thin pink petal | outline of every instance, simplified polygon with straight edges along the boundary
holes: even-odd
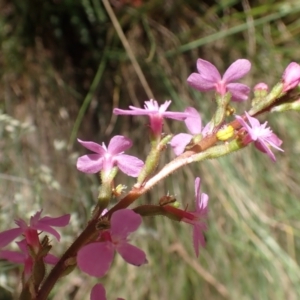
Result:
[[[168,118],[177,120],[181,121],[185,120],[188,116],[189,115],[184,112],[176,112],[169,111],[162,113],[162,115],[164,118]]]
[[[111,155],[115,155],[121,153],[126,150],[130,148],[132,146],[132,142],[130,139],[120,135],[115,135],[117,136],[112,137],[108,146],[108,151]]]
[[[112,217],[111,218],[111,234],[113,238],[116,237],[121,237],[125,238],[131,233],[137,230],[140,225],[142,221],[142,219],[140,215],[129,209],[122,209],[113,213]]]
[[[98,283],[100,284],[96,284],[92,289],[90,297],[90,300],[104,300],[108,299],[106,297],[106,292],[102,284]]]
[[[189,134],[181,133],[179,134],[174,136],[170,142],[171,147],[172,147],[174,152],[177,156],[183,153],[186,146],[191,140],[193,136]]]
[[[110,242],[101,242],[96,243],[92,243],[87,245],[80,249],[77,255],[77,263],[79,268],[84,272],[91,276],[100,277],[104,276],[110,268],[113,259],[114,253],[114,248]]]
[[[70,218],[70,214],[66,214],[66,215],[59,217],[55,218],[49,217],[47,216],[40,219],[32,228],[42,231],[47,232],[55,236],[58,241],[60,240],[60,236],[58,232],[54,229],[53,230],[52,226],[57,227],[62,227],[66,226],[69,222]]]
[[[77,161],[77,165],[76,165],[78,170],[85,173],[96,173],[100,171],[103,167],[103,157],[98,154],[89,154],[87,155],[86,155],[79,157]]]
[[[52,235],[59,241],[60,239],[60,234],[54,229],[50,226],[40,223],[42,224],[37,225],[35,229],[45,232],[46,232]]]
[[[247,132],[251,131],[251,128],[241,116],[236,115],[235,117],[242,126],[243,127],[247,130]]]
[[[113,112],[116,115],[148,115],[155,114],[158,112],[156,111],[150,111],[145,109],[133,107],[134,106],[130,106],[128,107],[132,110],[125,110],[117,108],[114,109]]]
[[[201,181],[200,177],[196,177],[194,184],[195,192],[195,196],[196,202],[200,197],[200,193]]]
[[[231,83],[227,84],[227,90],[231,93],[232,97],[232,101],[240,102],[242,101],[246,101],[250,92],[250,88],[246,85],[239,83]]]
[[[188,117],[185,119],[185,123],[190,132],[194,135],[199,134],[200,134],[202,129],[201,118],[199,113],[195,108],[191,107],[187,107],[185,110],[186,113],[188,113]]]
[[[70,220],[70,214],[65,214],[65,215],[58,217],[52,217],[46,216],[42,218],[38,221],[38,223],[42,223],[46,225],[57,227],[64,227],[68,225]]]
[[[19,263],[21,264],[25,263],[26,256],[25,254],[21,252],[5,250],[1,250],[0,253],[0,258],[5,259],[11,262],[15,263]]]
[[[79,143],[83,145],[86,148],[92,151],[101,155],[104,155],[106,152],[106,150],[100,145],[96,143],[89,141],[83,141],[79,139],[77,139]]]
[[[258,140],[254,142],[255,147],[262,152],[267,154],[271,159],[274,163],[276,160],[276,158],[274,154],[268,146],[262,141]]]
[[[59,260],[60,259],[55,256],[51,254],[47,254],[44,259],[44,262],[48,264],[54,265],[57,264],[57,263]]]
[[[140,249],[128,243],[125,242],[118,245],[117,244],[116,250],[122,257],[127,263],[137,266],[140,266],[148,262],[146,258],[146,254]]]
[[[211,63],[208,61],[202,59],[198,59],[197,62],[197,69],[200,75],[202,76],[203,80],[205,80],[209,82],[215,83],[221,80],[221,76],[219,72],[215,66]]]
[[[284,152],[284,150],[279,147],[283,142],[282,140],[278,138],[275,134],[271,134],[269,138],[268,139],[268,143],[274,148],[280,151]]]
[[[160,105],[159,110],[160,113],[162,113],[166,111],[170,105],[172,101],[171,100],[167,100],[166,102],[165,100],[165,103]]]
[[[139,174],[141,170],[144,165],[144,162],[136,157],[124,154],[123,154],[116,157],[114,158],[117,160],[117,164],[121,171],[126,174],[132,177],[137,177]]]
[[[5,247],[7,245],[24,232],[25,231],[21,228],[15,228],[11,229],[4,231],[0,233],[0,248]]]
[[[207,207],[209,199],[209,196],[207,194],[203,193],[201,193],[200,202],[199,200],[197,204],[196,202],[197,207],[196,205],[196,211],[201,212],[204,216],[207,212]]]
[[[196,256],[198,257],[199,255],[199,250],[200,246],[204,247],[205,245],[205,241],[203,233],[203,229],[206,229],[202,227],[201,224],[195,224],[193,228],[193,244]]]
[[[224,74],[222,80],[226,82],[226,83],[230,83],[231,82],[239,79],[246,75],[250,70],[251,68],[251,64],[249,60],[245,59],[239,59],[237,60],[231,64]]]
[[[193,73],[188,77],[187,82],[190,86],[200,91],[204,91],[202,92],[213,90],[215,87],[215,82],[209,81],[203,78],[200,74],[196,73]]]
[[[254,117],[250,116],[246,111],[245,114],[252,128],[260,127],[261,125],[259,121],[259,120]]]

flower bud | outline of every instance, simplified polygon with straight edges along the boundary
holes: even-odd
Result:
[[[300,65],[295,62],[291,62],[287,67],[284,72],[282,77],[283,87],[283,92],[286,92],[296,87],[300,82]]]

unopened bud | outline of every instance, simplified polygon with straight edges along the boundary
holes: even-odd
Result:
[[[295,62],[291,62],[287,67],[284,72],[282,77],[283,87],[283,92],[286,92],[296,87],[300,82],[300,66],[299,64]]]

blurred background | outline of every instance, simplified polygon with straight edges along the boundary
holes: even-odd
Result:
[[[213,93],[203,94],[191,89],[186,83],[186,78],[196,70],[196,61],[199,57],[211,61],[223,73],[232,62],[239,58],[248,58],[252,63],[252,70],[242,81],[252,87],[261,80],[272,86],[280,79],[283,71],[290,61],[299,62],[300,48],[300,3],[296,0],[274,1],[256,1],[128,0],[60,0],[38,1],[0,0],[0,91],[0,230],[12,228],[15,217],[27,218],[42,207],[45,214],[57,215],[72,213],[71,225],[62,231],[63,239],[61,243],[53,242],[53,251],[59,256],[85,225],[97,197],[99,178],[95,175],[87,175],[76,171],[76,159],[88,151],[78,145],[76,138],[107,143],[114,134],[122,134],[134,140],[134,146],[128,153],[144,159],[149,150],[145,118],[111,115],[114,107],[142,106],[144,101],[153,97],[160,103],[172,98],[171,110],[183,111],[188,105],[197,108],[206,124],[214,113]],[[242,151],[221,159],[208,161],[185,168],[172,175],[136,203],[157,203],[159,198],[170,191],[182,205],[192,207],[194,199],[194,178],[200,175],[202,182],[202,191],[210,195],[206,249],[201,249],[199,260],[195,256],[192,245],[191,227],[186,224],[178,224],[161,217],[144,219],[143,225],[131,240],[147,253],[149,264],[140,268],[129,266],[117,254],[111,271],[102,280],[110,300],[119,297],[132,300],[185,299],[300,299],[300,219],[300,175],[298,113],[268,114],[268,122],[283,141],[284,153],[276,152],[276,164],[251,146]],[[49,299],[89,299],[90,289],[97,281],[77,271],[59,281]],[[20,291],[21,268],[0,260],[0,286],[13,293]],[[186,132],[183,123],[167,121],[165,132]],[[161,167],[175,156],[168,148],[161,160]],[[135,182],[120,175],[116,181],[130,186]],[[250,107],[250,103],[235,105],[238,114]],[[0,299],[5,299],[3,290]]]

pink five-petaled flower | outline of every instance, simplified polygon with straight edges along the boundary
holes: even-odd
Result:
[[[103,231],[100,235],[100,241],[91,243],[80,249],[77,256],[78,267],[84,272],[92,276],[99,277],[104,276],[109,269],[112,262],[115,250],[122,256],[125,261],[133,265],[138,266],[147,263],[146,256],[143,251],[127,242],[127,238],[129,234],[137,230],[142,221],[142,217],[129,209],[121,209],[112,214],[111,221],[111,229]]]
[[[39,248],[40,243],[39,242],[38,231],[43,231],[52,234],[59,242],[60,238],[60,234],[52,227],[64,227],[69,223],[70,219],[70,213],[59,217],[54,218],[46,216],[41,218],[42,209],[41,211],[39,211],[33,216],[30,219],[29,225],[22,219],[15,220],[15,222],[18,227],[4,231],[0,233],[0,248],[4,247],[16,238],[21,235],[25,237],[27,244],[31,245],[34,248]]]
[[[98,283],[92,288],[90,296],[90,300],[106,300],[106,292],[102,284]],[[125,300],[122,298],[117,298],[117,300]]]
[[[286,92],[296,87],[300,82],[300,66],[299,64],[295,62],[291,62],[287,67],[284,72],[282,77],[283,87],[283,92]]]
[[[101,170],[109,172],[115,165],[124,173],[130,176],[135,177],[139,176],[140,171],[144,164],[141,160],[133,156],[123,154],[125,150],[129,149],[132,145],[132,141],[130,139],[123,136],[117,135],[112,138],[107,148],[104,143],[101,145],[93,142],[83,141],[78,139],[78,142],[82,144],[86,148],[96,153],[97,154],[90,154],[79,157],[77,161],[77,169],[82,172],[89,173],[96,173]]]
[[[163,118],[168,118],[183,121],[188,115],[183,112],[174,112],[166,111],[171,103],[171,100],[167,101],[163,104],[159,106],[156,100],[150,99],[149,101],[145,101],[144,109],[135,107],[133,106],[129,106],[130,110],[124,110],[117,108],[113,109],[113,113],[117,115],[148,115],[150,119],[150,128],[154,136],[156,137],[160,136],[162,132],[163,122]]]
[[[273,161],[276,161],[275,155],[271,152],[270,146],[280,151],[284,150],[279,147],[282,143],[282,139],[281,141],[272,131],[270,127],[266,127],[267,125],[267,121],[262,125],[256,118],[252,117],[246,112],[244,112],[250,124],[249,126],[244,119],[240,116],[236,116],[236,118],[243,127],[248,133],[243,139],[243,144],[246,145],[254,141],[255,147],[262,152],[267,154]]]
[[[24,264],[24,279],[28,279],[31,274],[34,262],[32,258],[29,253],[27,244],[25,239],[24,239],[19,242],[16,242],[21,252],[5,250],[0,250],[0,257],[1,259],[5,259],[11,262],[15,263]],[[44,258],[44,262],[50,264],[54,265],[58,262],[58,258],[51,254],[47,254]]]
[[[207,216],[208,209],[207,208],[209,197],[208,195],[204,193],[200,193],[200,179],[198,176],[195,180],[195,205],[196,207],[195,211],[189,212],[189,213],[192,217],[191,219],[190,215],[188,218],[183,218],[182,221],[193,225],[193,244],[196,256],[198,257],[199,255],[199,250],[200,246],[204,247],[205,245],[205,241],[203,233],[207,228],[206,223],[203,221]]]
[[[197,59],[197,68],[199,73],[193,73],[188,77],[187,81],[190,86],[200,91],[205,91],[216,90],[217,93],[223,96],[230,91],[233,101],[243,101],[247,100],[250,89],[249,87],[243,84],[233,82],[243,77],[247,73],[248,73],[251,67],[251,63],[246,59],[239,59],[232,63],[226,71],[222,77],[217,69],[214,65],[207,61],[202,59]]]
[[[181,133],[174,136],[170,142],[170,144],[173,149],[175,154],[178,155],[182,154],[187,144],[190,142],[194,135],[197,135],[202,134],[203,137],[207,134],[210,126],[208,123],[202,131],[202,128],[201,119],[200,115],[196,109],[192,107],[189,107],[184,110],[190,115],[184,121],[191,134]]]

